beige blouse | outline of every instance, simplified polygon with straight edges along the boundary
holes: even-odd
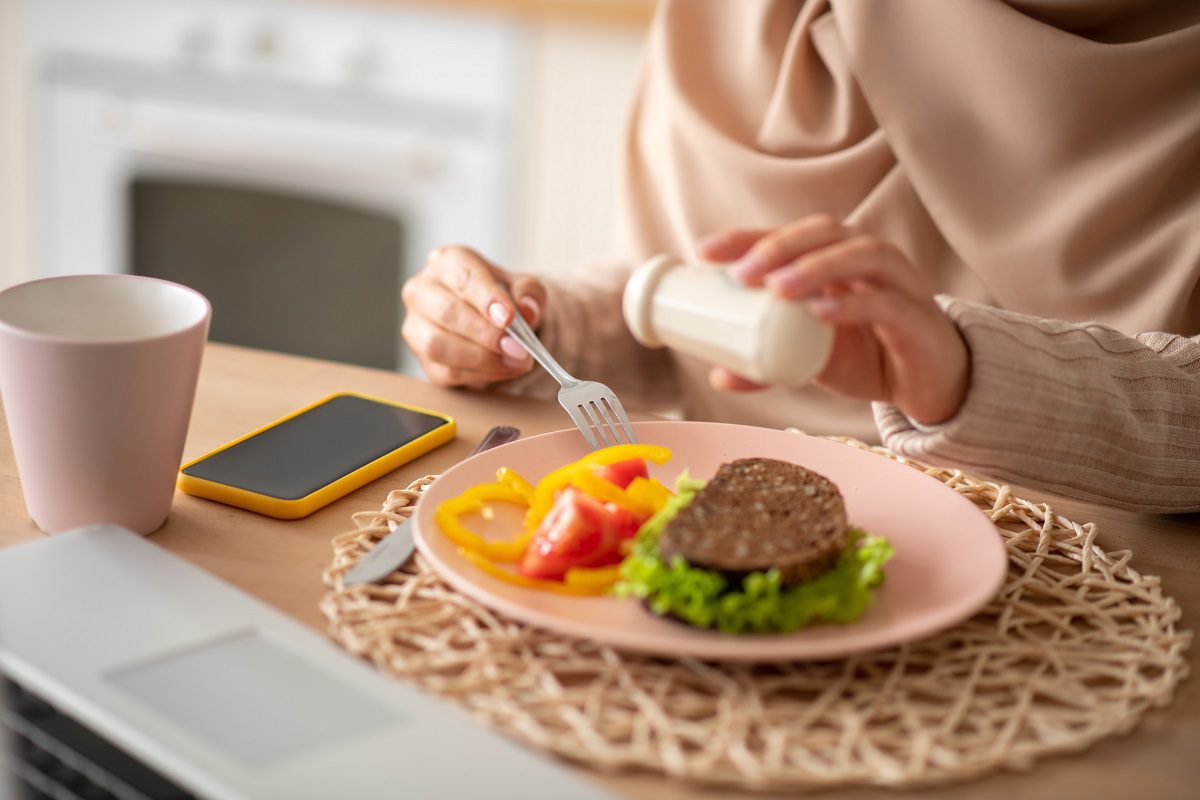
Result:
[[[937,463],[962,464],[993,475],[1099,501],[1154,510],[1200,509],[1200,263],[1200,3],[1140,0],[956,0],[952,2],[845,0],[660,0],[628,129],[625,187],[626,262],[554,276],[542,336],[572,372],[613,384],[628,405],[710,419],[858,436]],[[972,381],[966,405],[956,418],[934,429],[914,425],[895,409],[846,400],[813,388],[730,395],[707,387],[708,364],[666,351],[647,351],[633,342],[620,317],[620,294],[631,266],[659,251],[694,257],[695,239],[732,226],[778,226],[821,210],[896,242],[936,288],[972,348]],[[545,376],[533,375],[514,383],[514,390],[548,392]]]

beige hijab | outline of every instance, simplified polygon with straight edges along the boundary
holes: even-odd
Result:
[[[828,211],[896,242],[943,292],[1045,317],[1099,321],[1127,332],[1162,330],[1195,336],[1200,329],[1200,2],[1133,0],[956,0],[935,3],[926,0],[660,0],[629,132],[626,186],[628,242],[635,260],[663,251],[694,257],[694,239],[730,226],[776,226],[817,211]],[[798,425],[813,431],[874,435],[866,407],[812,390],[775,390],[749,398],[731,398],[707,389],[705,365],[679,358],[679,373],[692,417],[729,419],[750,414],[761,424]]]

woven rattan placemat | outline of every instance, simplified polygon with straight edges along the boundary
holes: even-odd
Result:
[[[329,590],[321,604],[332,638],[386,672],[414,680],[428,691],[453,699],[485,721],[537,747],[598,768],[640,767],[705,783],[774,789],[862,784],[913,786],[948,782],[1003,768],[1024,768],[1043,756],[1081,750],[1104,736],[1130,731],[1147,709],[1167,704],[1188,670],[1184,655],[1192,634],[1175,629],[1181,611],[1155,578],[1133,570],[1130,551],[1106,552],[1096,545],[1095,524],[1073,522],[998,485],[952,470],[932,468],[847,439],[846,442],[923,469],[975,503],[994,521],[1010,552],[1008,575],[1000,594],[975,617],[949,631],[908,645],[835,661],[749,665],[658,659],[562,637],[505,618],[452,590],[417,556],[385,584],[346,588],[339,577],[386,533],[388,520],[402,520],[432,476],[390,494],[382,509],[353,515],[357,528],[334,539],[334,560],[323,576]]]

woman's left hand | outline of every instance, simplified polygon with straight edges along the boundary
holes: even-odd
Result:
[[[876,237],[858,232],[827,215],[815,215],[775,230],[732,230],[707,238],[696,244],[701,258],[714,261],[736,261],[731,268],[733,276],[750,287],[763,285],[780,298],[805,304],[815,316],[836,326],[831,356],[816,380],[818,385],[844,396],[891,402],[917,423],[935,424],[954,416],[965,398],[969,377],[969,351],[957,327],[933,300],[931,288],[896,246]],[[723,369],[714,367],[709,380],[719,389],[746,390],[762,387]]]

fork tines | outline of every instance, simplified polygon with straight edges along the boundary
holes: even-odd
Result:
[[[636,443],[631,424],[622,405],[611,390],[599,392],[589,397],[578,397],[563,401],[563,405],[591,447],[595,449],[611,445]]]

